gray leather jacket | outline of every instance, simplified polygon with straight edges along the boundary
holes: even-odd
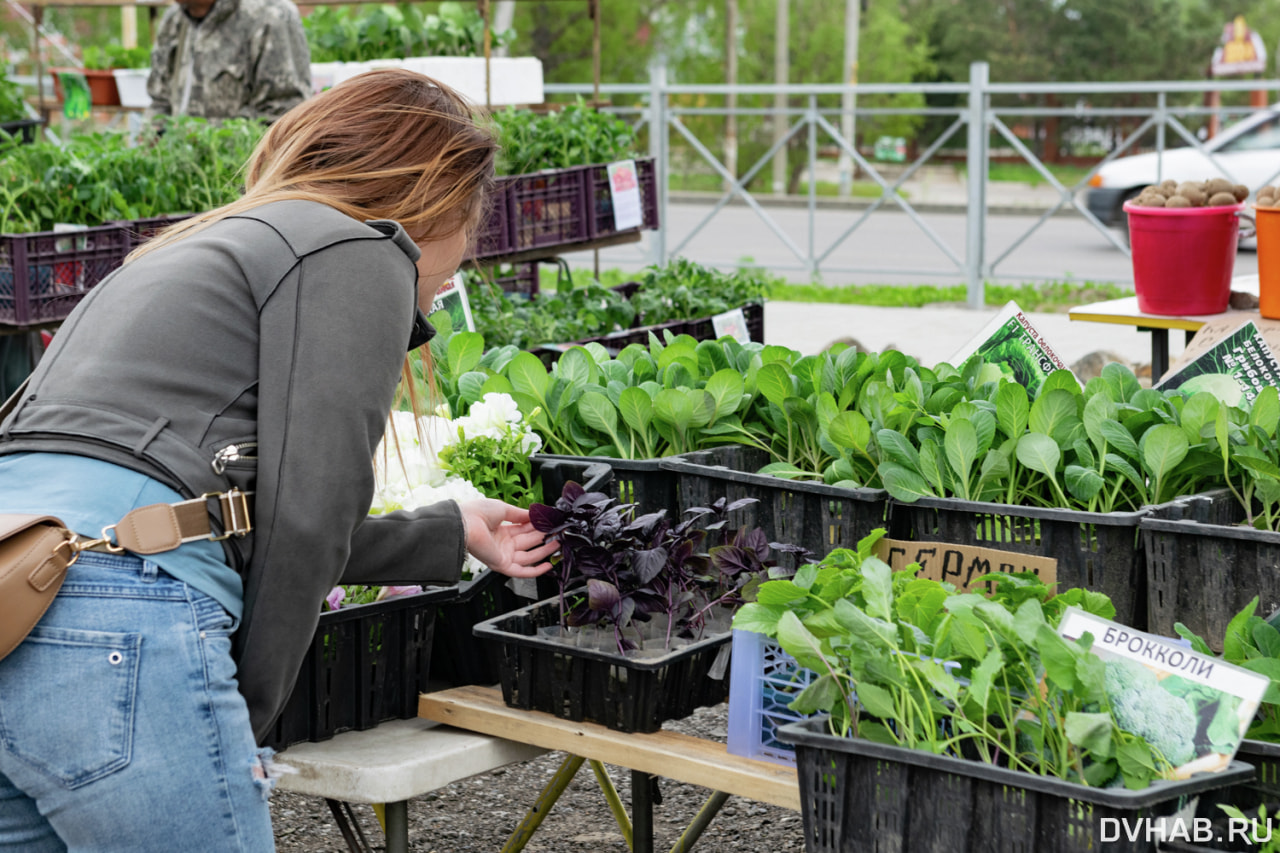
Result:
[[[286,200],[231,218],[123,266],[91,291],[58,331],[16,409],[0,427],[0,453],[47,451],[83,454],[146,473],[190,497],[235,486],[255,491],[253,534],[224,542],[229,558],[245,579],[245,615],[235,637],[239,681],[259,740],[267,734],[288,695],[314,632],[324,596],[337,583],[399,584],[456,582],[466,550],[460,513],[454,503],[369,518],[374,483],[371,460],[385,428],[415,315],[418,250],[396,222],[360,223],[322,204]]]

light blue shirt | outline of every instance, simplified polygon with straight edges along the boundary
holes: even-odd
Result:
[[[77,455],[56,453],[19,453],[0,456],[0,513],[38,513],[56,516],[71,530],[86,537],[98,538],[103,528],[115,524],[132,509],[158,503],[171,503],[184,500],[182,495],[148,476],[114,464]],[[146,557],[170,575],[217,600],[238,622],[243,611],[243,587],[239,575],[228,564],[221,544],[204,540],[183,544],[179,548]]]

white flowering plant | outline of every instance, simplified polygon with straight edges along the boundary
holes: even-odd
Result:
[[[487,497],[524,507],[540,499],[540,485],[533,480],[530,456],[541,448],[541,439],[521,414],[515,401],[506,393],[489,393],[471,406],[467,415],[453,419],[444,405],[433,414],[417,418],[410,412],[394,411],[374,458],[375,490],[370,515],[379,515],[402,509],[413,509],[451,499],[458,503]],[[326,610],[384,599],[392,596],[421,592],[421,586],[387,587],[351,585],[335,588],[326,599]],[[463,579],[472,579],[486,567],[469,554],[463,567]]]

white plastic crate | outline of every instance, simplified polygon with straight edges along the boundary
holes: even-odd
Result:
[[[776,731],[779,726],[809,717],[791,710],[787,706],[795,696],[817,677],[813,671],[803,668],[772,639],[754,632],[734,630],[732,639],[731,678],[728,717],[727,751],[732,754],[782,765],[795,765],[794,746],[778,741]]]

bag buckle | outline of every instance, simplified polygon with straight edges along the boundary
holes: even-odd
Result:
[[[202,495],[203,499],[218,498],[224,530],[222,535],[209,535],[210,541],[222,541],[232,536],[243,537],[253,529],[248,500],[248,495],[234,486],[226,492],[212,492]]]
[[[82,538],[74,534],[55,547],[55,552],[64,546],[68,547],[72,552],[67,564],[68,566],[75,562],[81,552],[95,548],[101,548],[112,554],[124,554],[126,550],[115,542],[116,525],[112,524],[102,528],[99,538],[93,539]]]

